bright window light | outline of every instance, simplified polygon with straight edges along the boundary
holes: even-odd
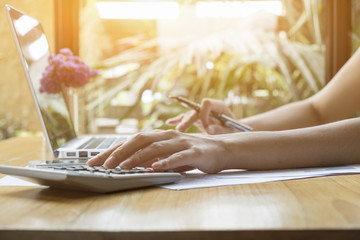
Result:
[[[24,15],[22,16],[14,22],[15,28],[18,34],[22,36],[26,35],[26,34],[39,24],[40,23],[36,20],[28,16]]]
[[[247,2],[239,1],[206,1],[208,2],[202,1],[204,2],[196,2],[196,16],[199,18],[241,18],[249,16],[259,12],[265,12],[274,14],[279,16],[283,15],[283,7],[281,1],[245,1]]]
[[[178,18],[179,14],[179,4],[176,2],[111,2],[103,1],[95,3],[95,5],[99,14],[100,18],[105,19],[174,19]]]
[[[210,70],[214,68],[214,66],[215,66],[213,62],[209,61],[206,63],[206,68]]]
[[[44,34],[42,34],[40,38],[39,38],[35,41],[29,45],[28,45],[26,49],[28,53],[29,56],[26,56],[30,59],[34,61],[36,61],[45,56],[48,52],[49,46],[46,38]]]
[[[153,93],[152,90],[147,89],[147,90],[144,91],[142,95],[141,100],[144,103],[150,103],[154,101]]]

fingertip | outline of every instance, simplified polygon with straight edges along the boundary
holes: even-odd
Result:
[[[162,162],[160,161],[158,161],[152,164],[152,168],[155,170],[162,170],[163,166]]]
[[[175,125],[179,123],[183,119],[184,115],[185,114],[180,114],[182,115],[178,115],[178,116],[167,119],[166,124],[173,125]]]
[[[175,120],[169,119],[165,122],[167,125],[176,125],[177,122]]]
[[[119,165],[121,167],[119,168],[125,169],[129,169],[132,167],[130,166],[131,164],[130,160],[127,160],[123,162]]]
[[[117,167],[115,166],[114,166],[111,164],[105,162],[103,165],[104,168],[107,169],[113,169]]]
[[[184,125],[180,124],[178,126],[177,124],[176,130],[180,132],[184,132],[186,129]]]
[[[103,165],[105,168],[111,169],[116,167],[117,165],[115,162],[115,158],[111,156],[107,159],[106,160]]]
[[[91,160],[87,161],[87,165],[91,167],[95,165],[91,162],[89,161]]]
[[[94,157],[92,158],[87,161],[87,165],[92,166],[96,166],[96,162],[97,162],[99,158],[98,157]]]

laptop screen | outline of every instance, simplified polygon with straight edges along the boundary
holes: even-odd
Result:
[[[44,71],[48,64],[48,58],[50,54],[49,44],[39,21],[7,5],[6,7],[10,26],[13,34],[24,69],[26,77],[28,81],[42,125],[46,137],[52,148],[53,152],[59,147],[77,136],[76,135],[65,99],[61,93],[57,94],[40,93],[40,80]]]

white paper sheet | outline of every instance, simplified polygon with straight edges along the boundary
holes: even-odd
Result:
[[[6,176],[0,179],[0,186],[39,186],[38,184],[34,183],[24,180],[14,177],[10,176]]]
[[[205,174],[198,170],[195,170],[185,173],[180,181],[176,183],[164,185],[161,187],[174,190],[179,190],[200,188],[224,186],[258,183],[287,180],[295,179],[319,177],[324,176],[344,174],[351,174],[360,173],[360,165],[350,165],[352,166],[347,166],[323,168],[310,168],[300,169],[282,170],[260,171],[227,170],[216,174]]]

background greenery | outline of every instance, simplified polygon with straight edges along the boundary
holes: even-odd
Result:
[[[200,102],[202,98],[214,98],[224,100],[239,119],[272,109],[284,104],[309,97],[321,89],[325,83],[324,68],[324,55],[325,49],[322,26],[323,0],[283,0],[286,15],[278,19],[278,29],[273,30],[259,29],[247,30],[234,28],[206,36],[191,38],[177,39],[172,48],[165,51],[159,49],[162,43],[169,40],[156,37],[149,38],[142,36],[124,38],[117,42],[123,50],[117,55],[109,58],[96,65],[104,74],[86,88],[86,114],[89,127],[96,117],[129,118],[139,118],[139,129],[144,131],[155,128],[166,129],[170,127],[165,124],[165,120],[188,110],[168,100],[167,95],[182,95],[192,100]],[[106,77],[108,72],[119,66],[125,68],[126,74],[116,77]],[[183,1],[183,4],[193,4],[195,1]],[[193,128],[188,131],[197,131]]]

